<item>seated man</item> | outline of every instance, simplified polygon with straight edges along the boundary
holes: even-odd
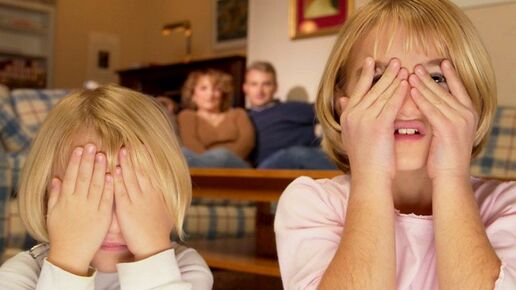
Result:
[[[319,140],[315,135],[315,116],[313,104],[298,102],[287,102],[283,103],[273,98],[277,88],[276,73],[274,68],[269,62],[255,62],[248,67],[243,88],[250,106],[248,113],[255,127],[256,135],[256,145],[252,156],[257,168],[284,169],[336,169],[319,147]]]

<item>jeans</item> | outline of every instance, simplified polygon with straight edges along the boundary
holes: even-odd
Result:
[[[198,168],[248,168],[251,166],[235,154],[229,150],[224,148],[217,148],[206,151],[200,154],[194,152],[183,146],[182,152],[186,159],[189,167],[193,168],[197,167]]]
[[[336,165],[331,162],[327,156],[321,149],[317,147],[295,146],[277,151],[260,163],[256,168],[267,169],[302,169],[325,170],[333,170],[337,169]]]

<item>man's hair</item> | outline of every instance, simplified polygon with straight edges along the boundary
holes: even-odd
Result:
[[[276,71],[274,67],[270,62],[262,61],[255,61],[248,66],[246,72],[247,73],[254,70],[260,71],[262,72],[271,74],[273,76],[273,80],[274,84],[278,84],[277,83]]]

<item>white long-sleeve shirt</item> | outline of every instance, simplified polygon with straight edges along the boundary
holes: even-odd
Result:
[[[159,253],[140,261],[128,263],[117,264],[117,272],[113,273],[95,272],[91,276],[85,277],[72,274],[54,265],[47,260],[48,249],[44,249],[35,259],[28,251],[20,253],[7,261],[0,267],[0,290],[96,290],[181,290],[185,289],[202,290],[212,289],[213,277],[209,268],[203,259],[195,250],[175,244],[173,248]]]

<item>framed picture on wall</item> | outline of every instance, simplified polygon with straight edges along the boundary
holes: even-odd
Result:
[[[290,35],[291,39],[295,39],[318,36],[336,33],[349,16],[354,6],[354,0],[290,0],[290,16],[289,20],[290,30]]]
[[[247,34],[248,8],[248,0],[214,0],[214,38],[213,42],[214,49],[245,48],[246,44]]]

